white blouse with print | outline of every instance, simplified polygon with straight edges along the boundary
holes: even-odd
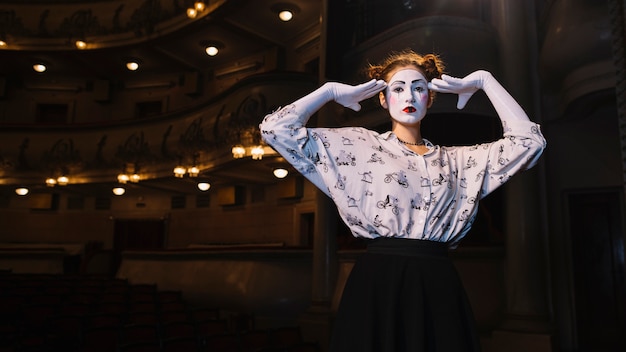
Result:
[[[437,146],[425,140],[429,151],[424,155],[416,154],[399,141],[392,132],[380,133],[359,127],[323,128],[305,128],[308,118],[298,113],[298,107],[292,104],[266,116],[260,126],[263,139],[287,160],[310,181],[333,199],[343,220],[351,230],[354,236],[372,239],[380,236],[419,239],[446,242],[455,245],[469,230],[477,213],[478,201],[504,183],[517,172],[532,167],[538,160],[546,144],[538,125],[530,121],[503,121],[504,137],[494,142],[472,146],[452,147]]]

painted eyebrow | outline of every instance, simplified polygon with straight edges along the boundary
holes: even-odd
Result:
[[[395,81],[394,81],[389,85],[398,84],[405,84],[405,81],[397,80]],[[412,84],[420,82],[420,81],[425,82],[426,82],[425,80],[420,78],[421,79],[414,80],[411,82]]]

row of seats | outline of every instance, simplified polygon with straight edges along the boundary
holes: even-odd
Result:
[[[132,351],[199,351],[250,352],[319,351],[317,344],[304,342],[298,326],[289,326],[272,329],[255,329],[253,316],[233,313],[224,318],[219,309],[191,307],[183,298],[181,292],[158,290],[157,285],[132,284],[124,280],[102,277],[90,277],[59,275],[14,274],[0,273],[0,351],[109,351],[113,352]]]

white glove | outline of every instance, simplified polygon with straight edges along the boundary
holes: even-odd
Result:
[[[513,119],[516,120],[529,120],[525,112],[517,102],[500,84],[489,71],[479,70],[470,74],[463,78],[457,78],[446,75],[442,75],[441,79],[434,78],[428,85],[429,89],[437,92],[458,94],[457,109],[463,109],[474,93],[479,89],[483,89],[493,105],[501,120]]]
[[[330,82],[325,84],[330,91],[333,100],[342,105],[355,111],[360,111],[361,107],[360,102],[373,96],[382,90],[386,87],[386,82],[382,80],[376,80],[372,80],[355,86],[340,83]]]
[[[457,105],[457,109],[463,109],[473,94],[478,90],[483,88],[485,80],[492,76],[489,72],[480,70],[482,71],[476,71],[463,78],[458,78],[443,74],[440,79],[434,78],[428,85],[429,89],[443,93],[454,93],[459,95]]]
[[[304,117],[309,117],[329,101],[334,101],[342,105],[355,111],[359,111],[361,108],[360,102],[373,96],[384,89],[386,86],[386,82],[382,80],[372,80],[355,86],[334,82],[327,82],[318,89],[298,100],[294,104]]]

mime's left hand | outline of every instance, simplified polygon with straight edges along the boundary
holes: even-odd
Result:
[[[430,82],[428,84],[428,88],[434,91],[444,93],[453,93],[459,95],[457,105],[457,109],[463,109],[473,94],[478,90],[483,88],[486,81],[492,77],[491,72],[480,70],[472,73],[462,78],[458,78],[443,74],[441,79],[435,78]]]

